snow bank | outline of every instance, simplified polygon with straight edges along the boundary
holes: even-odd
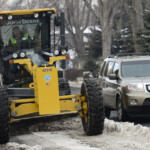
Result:
[[[3,145],[0,146],[0,150],[39,150],[52,149],[58,150],[62,149],[62,150],[66,149],[73,150],[83,150],[81,149],[90,150],[150,150],[150,128],[141,126],[142,125],[134,125],[134,123],[124,122],[116,122],[112,120],[105,119],[104,127],[104,131],[103,134],[95,136],[86,136],[82,128],[81,118],[76,116],[74,117],[60,119],[56,121],[51,121],[48,119],[39,121],[35,124],[30,126],[25,126],[30,130],[31,134],[26,134],[12,137],[9,144]],[[11,142],[19,142],[20,144],[14,143]],[[25,144],[21,144],[22,143],[26,143]],[[47,132],[42,132],[45,131]]]
[[[105,132],[109,133],[116,132],[120,132],[124,134],[129,133],[127,132],[132,132],[132,137],[133,135],[136,136],[141,136],[146,137],[150,139],[150,128],[146,127],[142,127],[144,126],[137,124],[139,125],[134,125],[134,123],[124,122],[116,122],[112,120],[105,119],[105,124],[104,129],[105,127]]]
[[[10,142],[5,145],[0,146],[0,150],[42,150],[42,147],[38,145],[34,146],[31,146],[33,147],[24,144],[20,144],[12,142]]]
[[[69,85],[73,87],[77,87],[81,88],[82,80],[81,82],[77,82],[69,81]]]
[[[80,139],[75,139],[70,137],[70,135],[65,135],[67,134],[61,131],[57,132],[40,132],[32,133],[41,139],[45,139],[44,145],[49,145],[49,147],[53,147],[53,149],[72,150],[100,150],[100,148],[92,147],[87,143],[83,143]],[[70,134],[69,131],[68,134]],[[54,144],[54,145],[52,144],[53,142]]]
[[[119,122],[115,122],[111,120],[105,119],[104,133],[103,134],[101,137],[101,139],[104,143],[105,141],[105,146],[101,149],[106,150],[114,150],[112,149],[119,150],[127,150],[125,149],[132,150],[149,150],[150,148],[150,130],[148,127],[144,127],[138,124],[139,125],[134,125],[133,123],[125,122],[126,123]]]

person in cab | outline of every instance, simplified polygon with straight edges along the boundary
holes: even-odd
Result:
[[[13,47],[13,48],[17,49],[21,48],[21,42],[24,35],[23,36],[23,31],[22,33],[19,27],[20,26],[14,26],[12,29],[12,34],[9,39],[9,47]]]

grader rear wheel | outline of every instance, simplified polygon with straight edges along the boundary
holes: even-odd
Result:
[[[0,89],[0,144],[4,144],[8,142],[9,140],[9,126],[10,128],[9,124],[10,118],[9,107],[8,98],[6,90],[2,89]]]
[[[82,85],[81,90],[81,94],[85,96],[86,98],[87,99],[83,102],[82,103],[82,115],[83,113],[82,120],[83,128],[86,135],[97,135],[102,133],[103,132],[104,124],[104,110],[103,99],[100,86],[99,85],[94,79],[89,79],[91,80],[85,80],[83,84]]]

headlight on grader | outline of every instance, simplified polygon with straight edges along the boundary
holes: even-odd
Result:
[[[12,18],[12,15],[8,15],[8,20],[12,20],[13,16]]]
[[[23,52],[21,52],[20,55],[21,58],[23,58],[27,55]]]
[[[62,56],[63,55],[66,55],[67,53],[67,51],[65,49],[61,51]]]
[[[59,55],[59,51],[57,50],[55,50],[54,53],[55,56]]]
[[[3,20],[3,16],[0,16],[0,20]]]
[[[18,54],[17,53],[13,53],[13,57],[15,60],[18,56]]]
[[[36,12],[34,15],[35,18],[38,18],[39,16],[38,12],[37,14]]]

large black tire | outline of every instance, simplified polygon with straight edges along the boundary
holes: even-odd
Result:
[[[111,113],[111,109],[107,107],[105,107],[105,117],[109,118]]]
[[[85,96],[86,97],[87,107],[87,115],[86,113],[87,120],[83,115],[82,120],[82,123],[84,131],[86,135],[95,135],[102,134],[104,126],[104,118],[105,118],[104,114],[104,110],[103,99],[100,86],[94,79],[88,79],[90,80],[85,80],[82,85],[81,90],[81,94]],[[82,112],[83,114],[84,115],[85,115],[83,110]]]
[[[118,121],[123,121],[124,122],[129,120],[129,117],[127,113],[123,107],[123,105],[120,98],[118,98],[117,100],[117,104],[116,108],[117,106],[117,111]]]
[[[59,78],[58,82],[59,80],[59,94],[60,96],[67,95],[71,95],[71,92],[68,80],[63,78]]]
[[[8,98],[6,90],[2,89],[0,89],[0,144],[4,144],[8,142],[9,141],[9,137],[10,123],[10,112]]]

